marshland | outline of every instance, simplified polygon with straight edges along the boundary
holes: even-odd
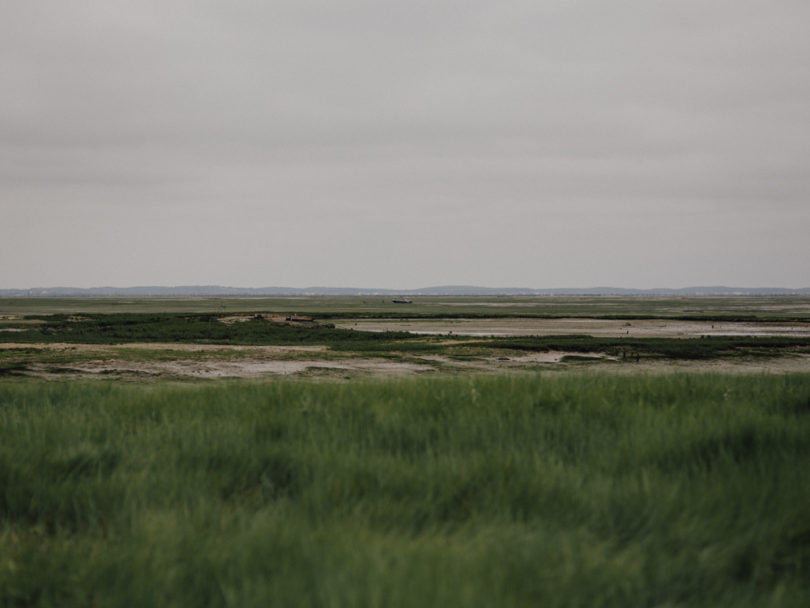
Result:
[[[0,351],[0,605],[146,605],[449,606],[806,605],[810,591],[810,483],[810,337],[800,331],[810,320],[807,300],[786,298],[661,300],[578,298],[436,298],[405,305],[359,298],[215,300],[2,300]],[[780,334],[678,336],[554,332],[554,322],[595,324],[696,323],[794,328]],[[463,335],[452,327],[458,320],[497,324],[541,321],[552,330],[536,335]],[[442,331],[428,334],[404,331],[412,323],[435,323]],[[404,327],[368,332],[353,325],[393,322]]]

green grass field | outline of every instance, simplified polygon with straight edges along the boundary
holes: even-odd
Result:
[[[810,375],[773,376],[545,374],[331,383],[251,382],[173,385],[13,381],[0,383],[0,605],[7,606],[790,606],[810,606]]]
[[[212,298],[208,297],[118,298],[91,297],[81,298],[34,298],[10,297],[0,298],[0,314],[144,313],[185,312],[199,313],[212,312],[220,314],[261,311],[265,312],[311,314],[323,318],[467,318],[532,317],[547,318],[570,317],[605,318],[675,318],[717,320],[810,320],[810,298],[799,296],[685,297],[553,296],[456,296],[434,296],[416,297],[411,305],[393,304],[391,296],[312,296],[308,297],[270,297]]]

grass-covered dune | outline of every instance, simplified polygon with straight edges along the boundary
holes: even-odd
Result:
[[[0,384],[0,606],[101,606],[808,606],[810,597],[810,376],[615,376],[595,374],[491,377],[348,383],[240,383],[199,385],[17,382]]]

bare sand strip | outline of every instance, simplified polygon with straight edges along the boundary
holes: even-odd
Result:
[[[124,361],[112,359],[106,359],[65,365],[58,368],[59,375],[69,373],[84,377],[102,376],[107,377],[131,376],[201,378],[256,378],[264,376],[316,375],[321,374],[345,375],[398,376],[434,371],[433,365],[391,361],[383,359],[344,359],[333,361],[305,360],[274,360],[202,361],[181,359],[168,361]],[[32,364],[31,369],[34,376],[47,376],[53,374],[53,368],[45,364]]]
[[[759,336],[810,337],[810,322],[798,322],[782,323],[774,322],[692,321],[658,319],[624,320],[575,318],[554,319],[461,319],[366,320],[360,319],[336,323],[337,327],[373,332],[392,331],[405,331],[423,335],[498,336],[561,335],[574,334],[598,337],[625,337],[694,338],[704,336]]]
[[[34,377],[65,377],[65,373],[80,378],[117,378],[126,377],[177,378],[254,378],[327,376],[346,379],[358,377],[394,377],[413,376],[436,372],[452,374],[465,373],[480,374],[534,372],[546,370],[617,373],[720,373],[765,374],[810,373],[810,356],[804,355],[761,360],[667,361],[642,361],[638,363],[626,363],[613,360],[564,362],[564,354],[556,353],[546,360],[494,359],[456,361],[426,356],[423,364],[379,359],[344,359],[332,361],[302,360],[248,361],[197,361],[181,360],[146,362],[123,361],[111,359],[70,364],[56,368],[43,364],[33,364],[27,374]]]
[[[760,374],[810,373],[810,355],[796,355],[787,357],[701,361],[642,360],[638,363],[619,360],[594,353],[589,357],[581,353],[550,352],[510,357],[487,357],[464,360],[457,360],[435,355],[425,356],[413,361],[352,358],[329,360],[259,360],[255,359],[225,360],[208,360],[176,359],[160,361],[130,361],[107,358],[55,366],[44,363],[33,363],[25,375],[47,378],[71,376],[78,378],[244,378],[305,377],[321,376],[343,379],[363,377],[397,377],[423,375],[427,373],[468,374],[520,373],[544,371],[565,371],[620,373],[661,373],[696,372]]]

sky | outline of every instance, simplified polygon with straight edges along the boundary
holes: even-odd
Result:
[[[810,3],[805,0],[465,0],[159,0],[1,0],[0,17],[0,287],[179,285],[380,287],[399,289],[451,284],[536,288],[608,286],[644,288],[714,285],[810,287]]]

